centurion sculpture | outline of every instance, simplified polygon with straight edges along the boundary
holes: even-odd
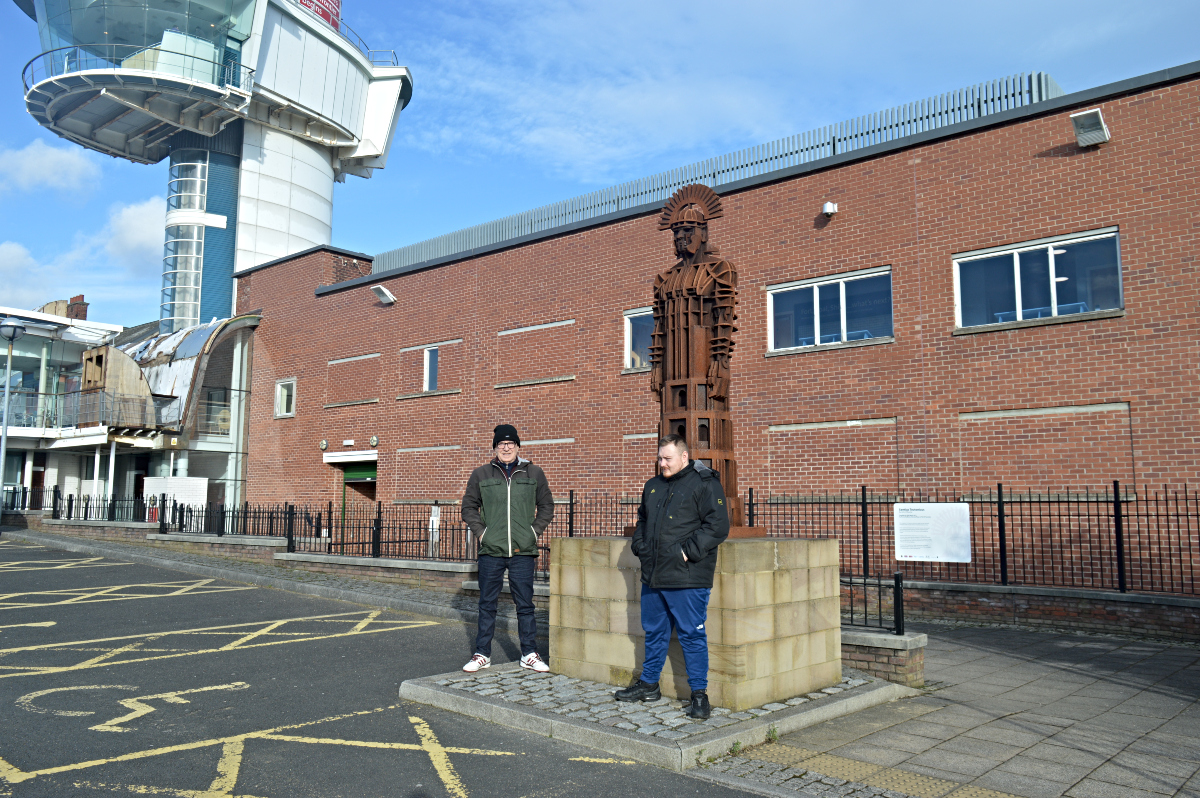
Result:
[[[735,265],[721,257],[716,246],[709,243],[708,222],[723,216],[720,198],[707,186],[694,184],[678,189],[666,203],[659,222],[659,230],[671,230],[678,262],[656,277],[654,285],[654,328],[650,350],[652,387],[661,404],[660,435],[678,434],[688,442],[693,456],[716,471],[727,497],[731,526],[743,526],[743,510],[738,491],[732,420],[729,410],[730,362],[736,329],[737,277]]]

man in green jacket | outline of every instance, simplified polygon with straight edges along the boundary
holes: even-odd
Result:
[[[471,673],[489,667],[498,598],[507,570],[510,591],[517,609],[518,633],[521,649],[520,667],[546,673],[550,669],[539,657],[536,647],[536,624],[533,600],[533,585],[539,551],[538,539],[551,522],[554,510],[552,495],[542,469],[519,456],[520,438],[514,425],[502,424],[494,428],[493,447],[495,456],[489,463],[473,470],[461,506],[462,519],[479,541],[478,572],[479,594],[479,616],[475,652],[463,670]]]

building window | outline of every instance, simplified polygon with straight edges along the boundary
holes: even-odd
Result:
[[[424,349],[422,391],[427,392],[438,390],[438,375],[439,349],[435,347]]]
[[[164,252],[163,285],[160,306],[161,332],[168,333],[199,324],[199,315],[204,239],[204,227],[199,225],[172,225],[166,227],[166,238]]]
[[[847,274],[831,276],[768,287],[768,336],[771,351],[893,337],[892,294],[890,266]]]
[[[640,308],[624,312],[624,369],[645,369],[650,367],[650,349],[654,324],[652,308]]]
[[[296,381],[293,377],[292,379],[284,380],[277,382],[276,386],[275,401],[275,417],[279,418],[292,417],[295,415],[295,399]]]
[[[186,149],[172,152],[168,188],[168,210],[186,209],[206,211],[206,191],[208,156],[208,151]]]
[[[957,327],[969,327],[1036,319],[1063,317],[1100,310],[1120,309],[1123,305],[1118,235],[1115,230],[1036,241],[958,256],[954,259]]]

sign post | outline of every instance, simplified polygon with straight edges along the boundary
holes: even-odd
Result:
[[[894,510],[895,557],[899,561],[953,562],[971,563],[970,512],[968,503],[927,502],[923,503],[895,503]]]

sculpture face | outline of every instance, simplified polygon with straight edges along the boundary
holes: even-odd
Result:
[[[680,259],[687,259],[696,255],[707,240],[707,226],[683,224],[672,229],[676,254]]]

